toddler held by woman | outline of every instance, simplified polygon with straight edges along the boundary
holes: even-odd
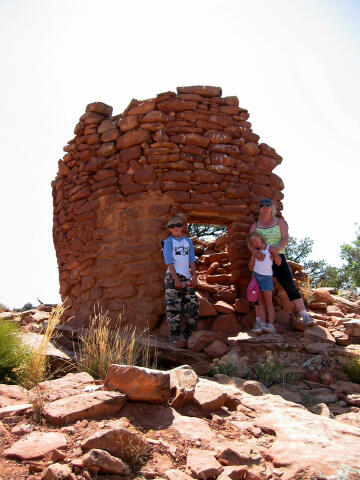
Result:
[[[273,273],[272,266],[274,261],[277,265],[281,265],[281,257],[277,254],[271,254],[269,251],[269,247],[266,243],[262,235],[255,231],[249,234],[248,241],[255,251],[252,251],[249,266],[259,286],[258,310],[259,318],[257,317],[251,332],[256,334],[267,333],[274,333],[276,332],[274,324],[275,314],[272,298],[273,284]],[[264,260],[258,260],[256,257],[256,251],[260,251],[264,256]],[[268,320],[266,324],[266,315]]]

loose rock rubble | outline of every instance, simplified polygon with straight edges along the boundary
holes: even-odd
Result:
[[[44,387],[49,401],[42,408],[44,413],[52,410],[53,425],[61,425],[67,411],[67,425],[59,429],[45,423],[41,425],[33,423],[31,405],[23,415],[3,417],[0,439],[0,448],[3,459],[0,464],[1,474],[9,478],[48,479],[92,479],[124,480],[131,479],[184,480],[199,479],[220,480],[237,479],[270,480],[310,480],[321,474],[323,479],[335,478],[347,469],[356,477],[360,439],[359,413],[340,415],[334,419],[319,406],[315,415],[303,406],[283,398],[280,390],[273,390],[273,394],[258,382],[218,374],[215,379],[199,378],[189,366],[167,372],[171,381],[162,387],[167,392],[160,403],[148,403],[148,386],[144,380],[144,375],[157,376],[160,380],[166,372],[132,367],[132,390],[137,384],[137,402],[126,397],[125,388],[116,384],[116,391],[103,390],[104,397],[97,397],[99,409],[85,409],[79,416],[78,399],[81,394],[86,404],[93,399],[93,392],[86,392],[86,386],[97,383],[87,375],[88,385],[84,385],[83,373],[67,375],[60,379],[67,395],[61,400],[66,400],[59,409],[58,400],[50,400],[58,396],[59,380],[48,381]],[[333,392],[360,392],[360,386],[349,382],[337,382],[330,386]],[[117,414],[105,409],[110,394],[120,395],[125,400]],[[170,398],[180,398],[184,388],[192,393],[182,397],[181,405],[175,408]],[[128,366],[113,365],[108,372],[115,368],[117,377],[122,369],[127,376]],[[347,401],[357,404],[359,393],[347,393]],[[30,434],[25,427],[14,432],[13,423],[32,427]],[[24,400],[20,396],[12,400],[18,402]],[[2,386],[2,393],[9,387]]]

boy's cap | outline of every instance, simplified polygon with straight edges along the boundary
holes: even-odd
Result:
[[[172,217],[172,219],[171,217],[167,223],[167,227],[168,226],[175,223],[182,223],[184,222],[180,219],[182,218],[176,217]]]
[[[259,207],[266,206],[272,206],[273,204],[272,200],[271,200],[267,198],[263,198],[259,203]]]

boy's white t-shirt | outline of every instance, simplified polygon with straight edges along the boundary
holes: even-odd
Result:
[[[184,276],[188,279],[191,278],[189,270],[189,266],[190,262],[195,262],[196,260],[193,249],[193,245],[191,239],[183,236],[180,240],[174,237],[170,237],[165,240],[164,247],[164,255],[166,264],[172,263],[174,266],[176,272]],[[169,269],[166,270],[169,272]]]
[[[273,261],[270,255],[269,249],[269,245],[265,250],[260,250],[265,256],[264,260],[262,261],[255,259],[254,270],[254,272],[258,273],[258,274],[271,276],[273,275],[272,264],[273,266]]]

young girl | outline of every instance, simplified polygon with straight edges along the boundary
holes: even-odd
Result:
[[[281,257],[277,254],[271,254],[269,251],[269,247],[266,243],[262,235],[255,231],[249,234],[248,241],[255,251],[251,253],[249,268],[252,272],[260,288],[258,303],[258,311],[261,318],[257,318],[251,332],[256,334],[267,333],[274,333],[276,332],[274,324],[275,313],[272,301],[273,279],[272,280],[273,275],[272,266],[274,261],[277,265],[281,265]],[[260,251],[264,255],[264,259],[260,261],[256,257],[256,252]],[[266,313],[268,318],[268,323],[266,323]]]

